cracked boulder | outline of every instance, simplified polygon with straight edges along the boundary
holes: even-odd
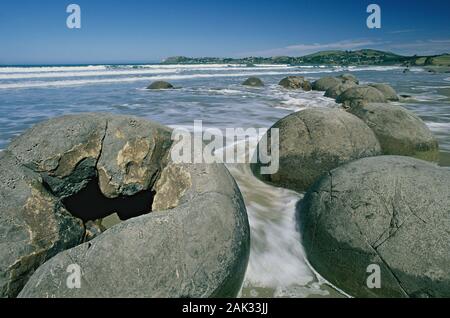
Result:
[[[439,158],[439,149],[438,142],[424,122],[416,115],[412,112],[400,106],[389,104],[375,104],[365,104],[349,108],[347,111],[362,119],[374,132],[381,145],[383,154],[388,155],[398,155],[415,157],[424,160],[437,162]]]
[[[342,166],[324,176],[310,188],[304,198],[297,206],[297,214],[302,235],[302,240],[309,262],[324,278],[349,294],[356,297],[450,297],[450,172],[427,162],[412,158],[395,156],[380,156],[371,158],[364,158]],[[368,277],[374,273],[370,266],[379,266],[378,278]],[[373,283],[376,278],[380,284],[376,286],[366,284],[368,280]]]
[[[278,172],[271,174],[261,174],[261,169],[264,165],[259,159],[257,164],[252,164],[252,171],[262,180],[278,186],[302,192],[306,190],[322,175],[344,163],[364,157],[380,155],[380,146],[373,132],[362,120],[340,109],[318,108],[310,108],[292,114],[282,119],[273,125],[271,129],[279,129],[279,167]],[[267,136],[269,147],[271,143],[271,130],[269,130]],[[275,151],[269,148],[269,152],[275,156]],[[259,153],[264,153],[262,147]],[[260,142],[258,149],[262,146]]]
[[[70,248],[81,243],[84,235],[83,223],[78,219],[72,216],[60,203],[57,197],[48,192],[43,185],[42,180],[39,174],[24,166],[8,151],[2,151],[0,155],[0,283],[0,297],[14,297],[18,294],[33,272],[44,262],[62,250]]]
[[[223,165],[177,165],[170,160],[171,130],[156,123],[135,117],[93,113],[59,117],[36,125],[14,140],[0,156],[0,227],[2,231],[0,255],[0,291],[2,297],[14,297],[21,291],[32,297],[69,297],[73,296],[90,297],[113,295],[119,297],[154,297],[229,296],[237,294],[247,265],[249,238],[249,230],[246,211],[239,189]],[[38,267],[59,264],[68,257],[81,265],[83,275],[89,273],[99,279],[88,279],[83,292],[77,294],[72,290],[66,291],[67,267],[61,272],[41,270],[33,274]],[[101,224],[114,214],[116,219],[107,229]],[[33,277],[39,277],[39,284],[33,285]],[[32,275],[26,289],[22,289]]]
[[[36,271],[18,297],[89,297],[189,297],[235,297],[240,289],[246,269],[249,255],[249,227],[245,207],[239,190],[234,180],[223,165],[189,164],[178,164],[170,163],[162,173],[162,177],[155,186],[156,192],[153,207],[154,212],[120,223],[89,242],[58,254],[43,265]],[[81,270],[80,288],[68,288],[66,282],[68,275],[66,269],[72,264],[77,264]]]

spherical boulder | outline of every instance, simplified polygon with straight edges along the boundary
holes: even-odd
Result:
[[[146,88],[149,89],[173,89],[174,87],[173,85],[167,82],[163,81],[156,81],[152,83]]]
[[[297,206],[297,217],[302,235],[302,242],[310,263],[318,273],[334,285],[355,297],[450,297],[450,171],[417,159],[397,156],[379,156],[358,160],[344,165],[326,174],[310,188],[302,200]]]
[[[380,143],[383,154],[390,155],[412,156],[424,160],[433,161],[437,162],[439,157],[439,149],[438,142],[424,122],[416,115],[412,112],[400,106],[389,104],[376,104],[372,103],[350,108],[348,111],[363,120],[374,132]]]
[[[150,121],[135,117],[104,114],[81,114],[60,117],[38,124],[14,140],[0,156],[0,212],[0,225],[9,235],[2,236],[0,252],[0,291],[4,297],[14,297],[20,292],[27,297],[98,297],[191,297],[234,296],[239,291],[247,265],[249,246],[249,229],[245,206],[240,191],[223,164],[205,165],[173,163],[170,156],[174,146],[171,139],[171,129]],[[66,287],[67,270],[74,262],[82,268],[84,285],[80,291]],[[106,230],[100,226],[102,218],[117,214],[122,222]]]
[[[136,298],[188,298],[211,297],[235,297],[240,289],[246,269],[249,255],[249,227],[244,203],[234,180],[223,165],[189,164],[177,164],[171,163],[163,171],[159,180],[155,186],[156,194],[153,205],[158,207],[154,212],[134,218],[116,225],[87,243],[78,246],[60,253],[42,265],[31,277],[19,295],[26,298],[40,298],[49,295],[58,298],[112,298],[117,297]],[[67,269],[72,264],[77,264],[82,272],[81,288],[71,288],[66,287]]]
[[[323,77],[313,82],[312,87],[313,90],[321,91],[325,91],[332,87],[336,86],[342,83],[342,80],[334,77]]]
[[[347,81],[345,82],[337,85],[329,88],[330,89],[327,89],[324,96],[327,97],[336,99],[338,96],[348,89],[354,87],[358,85],[355,82],[351,81]]]
[[[267,135],[268,145],[277,140],[271,141],[272,129],[278,129],[279,135],[279,167],[278,172],[271,174],[261,174],[261,168],[265,166],[260,161],[252,164],[252,169],[256,176],[265,181],[275,185],[299,191],[305,191],[323,174],[346,162],[365,157],[379,155],[381,151],[379,144],[374,134],[364,122],[356,117],[340,109],[318,108],[309,108],[290,115],[282,119],[272,126]],[[275,150],[270,148],[270,154],[275,154]],[[266,150],[259,149],[259,153]]]
[[[369,84],[369,86],[373,87],[380,91],[388,101],[397,101],[400,99],[399,98],[396,92],[390,85],[381,83],[372,83],[374,84]]]
[[[264,85],[263,81],[260,79],[256,77],[250,77],[241,84],[245,86],[258,87],[263,87]]]
[[[356,106],[362,103],[384,103],[387,101],[383,94],[380,91],[373,87],[367,86],[357,86],[349,88],[342,93],[336,98],[336,102],[344,105],[344,107],[351,107]]]
[[[356,84],[357,85],[359,84],[359,80],[353,74],[347,73],[345,73],[338,76],[336,77],[341,80],[343,81],[341,82],[352,82]]]
[[[311,85],[309,81],[305,80],[305,78],[301,76],[289,76],[279,81],[279,85],[287,89],[302,89],[305,91],[310,91],[311,89]]]

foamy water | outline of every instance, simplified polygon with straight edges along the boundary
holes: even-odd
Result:
[[[334,100],[324,97],[322,92],[287,91],[276,84],[286,75],[301,75],[311,80],[350,71],[363,82],[379,82],[390,83],[399,93],[412,96],[401,104],[421,116],[440,141],[441,150],[450,152],[450,99],[448,95],[448,75],[431,74],[415,69],[405,75],[399,67],[334,67],[319,66],[258,65],[252,67],[211,64],[207,65],[102,65],[84,66],[0,67],[0,150],[5,148],[10,140],[34,124],[52,117],[65,114],[96,111],[133,115],[154,120],[173,127],[191,127],[195,120],[203,120],[204,127],[232,128],[268,128],[278,120],[295,111],[313,107],[338,107]],[[295,221],[295,205],[304,194],[268,185],[256,179],[246,164],[227,165],[239,185],[245,201],[250,221],[252,242],[249,264],[241,295],[248,297],[331,297],[343,296],[321,279],[307,263]],[[149,91],[144,88],[154,80],[169,80],[179,89],[165,91]],[[266,85],[262,88],[246,88],[240,84],[249,76],[260,76]]]

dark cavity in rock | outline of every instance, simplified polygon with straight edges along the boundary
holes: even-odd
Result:
[[[132,196],[121,196],[111,199],[104,196],[99,187],[97,178],[96,178],[89,181],[85,187],[75,194],[63,199],[62,201],[68,211],[74,216],[84,221],[82,222],[94,221],[108,216],[117,212],[119,218],[123,221],[131,218],[150,213],[155,192],[151,190],[142,191]]]

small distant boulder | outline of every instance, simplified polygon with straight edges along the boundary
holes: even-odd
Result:
[[[437,162],[439,157],[439,149],[438,142],[424,122],[416,115],[412,112],[400,106],[389,104],[366,104],[356,107],[351,107],[348,111],[364,121],[373,131],[380,143],[383,154],[388,155],[393,155],[410,156],[429,161]]]
[[[341,94],[336,98],[336,102],[343,104],[347,108],[357,106],[362,103],[366,102],[367,103],[384,103],[387,101],[383,94],[377,89],[373,87],[367,86],[356,86],[348,89]]]
[[[336,98],[345,91],[350,88],[357,86],[357,85],[355,82],[351,81],[346,81],[346,82],[329,88],[325,93],[325,97],[333,98],[335,99]]]
[[[309,81],[305,80],[305,78],[301,76],[289,76],[279,81],[279,85],[287,89],[302,89],[305,91],[309,91],[312,89],[311,84]]]
[[[312,87],[313,90],[321,91],[325,91],[332,87],[336,86],[342,83],[342,80],[338,79],[334,77],[325,77],[313,82]]]
[[[174,87],[173,85],[167,82],[163,81],[156,81],[154,82],[146,88],[149,89],[173,89]]]
[[[359,84],[359,80],[353,75],[349,73],[345,73],[336,77],[344,82],[354,82],[355,84]]]
[[[263,81],[260,79],[256,77],[250,77],[242,83],[242,85],[254,87],[263,87],[264,85]]]
[[[390,85],[386,84],[379,83],[375,83],[373,84],[369,84],[369,86],[373,87],[380,91],[388,101],[397,101],[400,99],[399,98],[396,92]]]

